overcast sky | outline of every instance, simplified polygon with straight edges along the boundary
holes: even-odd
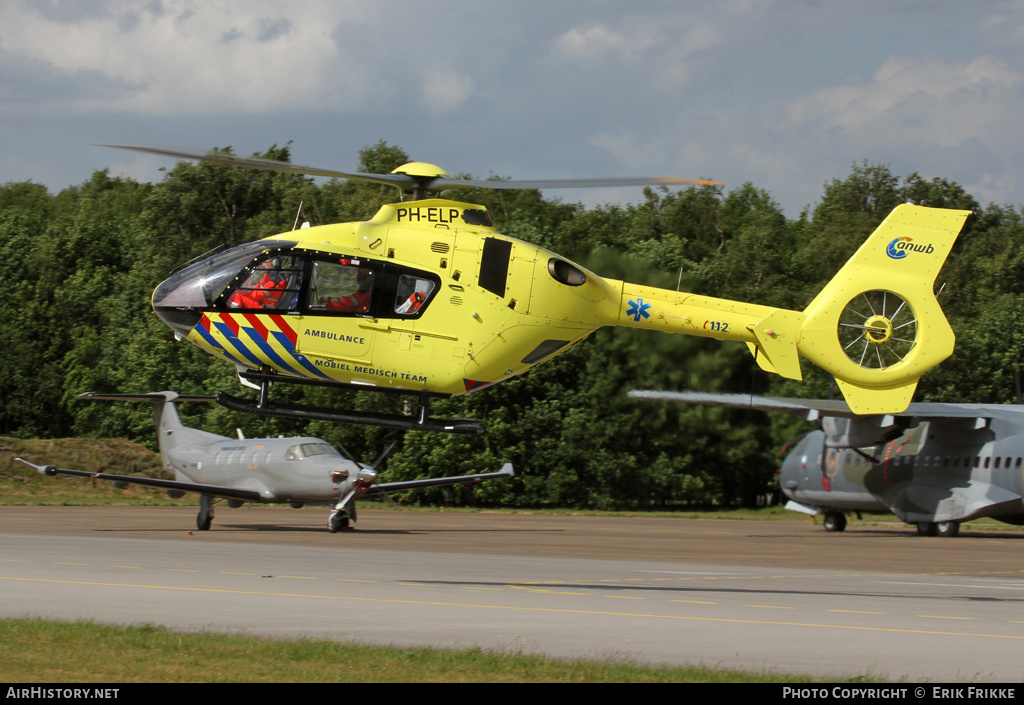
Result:
[[[0,182],[31,180],[57,190],[86,181],[95,169],[155,182],[174,160],[93,147],[93,143],[165,145],[197,149],[229,146],[246,155],[292,140],[293,162],[343,170],[356,168],[359,149],[383,139],[406,150],[413,159],[437,163],[450,172],[528,178],[627,176],[708,177],[738,185],[747,181],[770,192],[791,219],[820,199],[824,182],[849,175],[854,162],[885,163],[900,177],[913,173],[957,181],[983,203],[1024,205],[1024,0],[589,0],[288,0],[3,0],[0,4]],[[639,201],[639,189],[547,194],[592,203]]]

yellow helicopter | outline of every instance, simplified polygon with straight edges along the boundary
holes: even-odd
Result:
[[[452,178],[437,165],[410,162],[389,174],[349,173],[219,152],[201,153],[156,148],[106,145],[162,155],[310,175],[366,180],[397,186],[407,198],[383,207],[370,221],[305,227],[215,253],[174,273],[153,291],[153,309],[177,336],[236,366],[241,381],[261,392],[254,403],[221,392],[217,400],[229,408],[252,413],[365,424],[410,430],[476,433],[484,429],[473,419],[440,420],[429,417],[429,400],[474,392],[521,374],[575,345],[602,326],[618,325],[744,342],[762,369],[800,381],[802,355],[835,376],[848,403],[857,414],[901,413],[908,405],[921,375],[951,354],[955,337],[934,296],[934,281],[969,212],[899,205],[803,312],[787,310],[606,279],[544,249],[497,232],[485,207],[435,197],[452,188],[533,188],[712,183],[707,181],[659,178],[546,181],[477,181]],[[417,398],[420,406],[413,416],[381,415],[272,402],[269,387],[279,381],[398,393]]]

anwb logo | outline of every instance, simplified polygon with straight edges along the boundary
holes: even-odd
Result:
[[[908,237],[899,237],[890,242],[886,248],[886,254],[891,258],[899,260],[905,258],[909,252],[918,252],[926,254],[931,254],[934,250],[932,244],[912,244],[912,238]]]

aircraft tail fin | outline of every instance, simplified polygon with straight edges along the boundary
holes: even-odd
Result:
[[[779,322],[768,322],[776,327],[798,325],[797,352],[834,375],[852,410],[858,414],[901,412],[908,406],[921,375],[948,357],[953,351],[955,336],[934,295],[934,282],[970,211],[926,208],[907,204],[896,208],[802,313],[781,311]],[[797,355],[774,354],[767,345],[763,347],[771,364]],[[772,336],[757,336],[759,345]]]
[[[184,426],[179,417],[175,408],[176,403],[191,401],[209,402],[216,400],[213,396],[182,395],[172,391],[149,393],[100,393],[86,392],[78,395],[78,399],[117,401],[132,401],[151,402],[156,420],[158,441],[165,466],[167,466],[168,452],[174,448],[206,440],[215,440],[223,437],[203,431]]]

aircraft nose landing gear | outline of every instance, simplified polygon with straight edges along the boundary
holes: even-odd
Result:
[[[348,502],[345,506],[338,508],[332,509],[328,519],[327,528],[330,533],[335,533],[350,528],[350,524],[355,521],[355,508],[353,502]]]
[[[200,495],[200,509],[197,518],[197,526],[198,530],[203,531],[209,530],[214,516],[213,503],[213,498],[207,495]]]
[[[333,511],[330,515],[328,521],[328,531],[331,533],[336,533],[339,531],[349,528],[350,522],[349,518],[346,512],[342,511]]]
[[[829,512],[825,514],[823,524],[826,531],[833,532],[840,532],[844,531],[847,525],[847,519],[844,513],[838,512]]]

